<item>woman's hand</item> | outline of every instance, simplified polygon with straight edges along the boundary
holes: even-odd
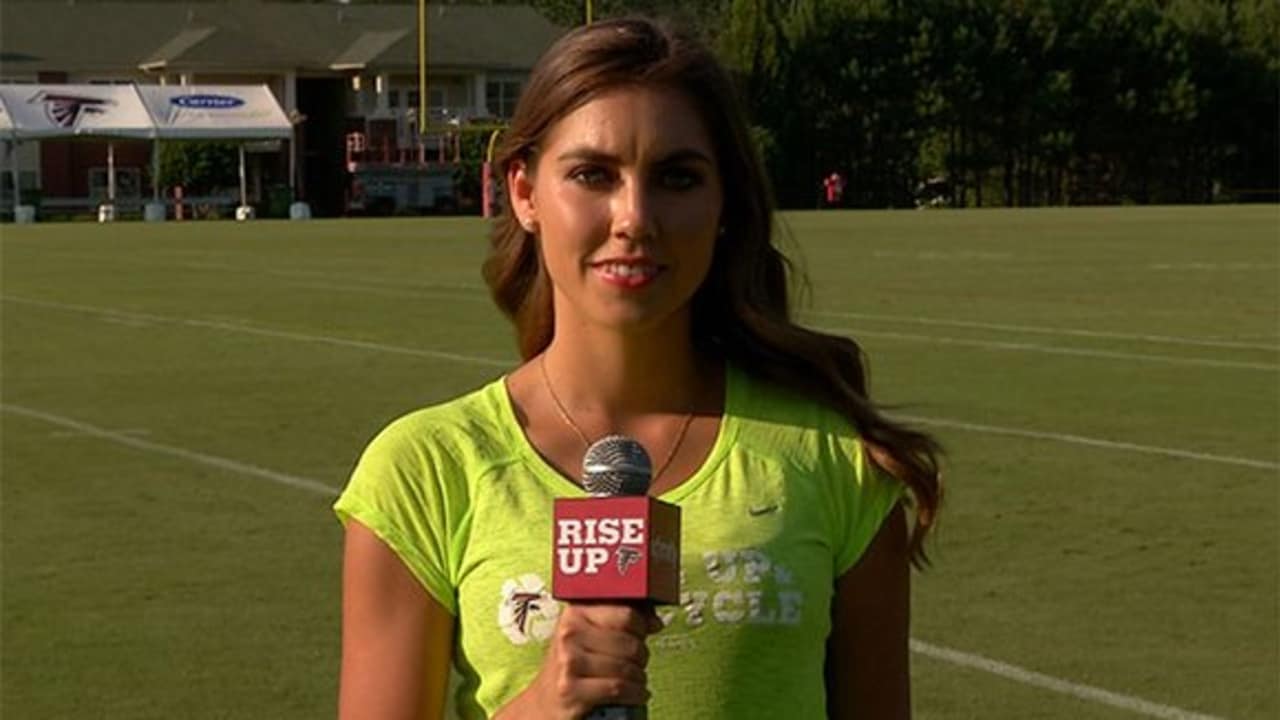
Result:
[[[576,720],[600,705],[643,705],[648,699],[646,666],[649,656],[645,638],[662,628],[662,624],[652,609],[619,604],[569,603],[560,615],[540,671],[528,687],[495,715],[495,720],[534,718]]]

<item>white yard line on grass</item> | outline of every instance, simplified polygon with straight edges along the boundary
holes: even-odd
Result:
[[[423,286],[413,289],[406,285],[401,288],[386,286],[339,284],[293,279],[282,279],[274,282],[292,287],[330,292],[349,292],[392,297],[422,299],[444,298],[466,302],[482,303],[491,306],[492,300],[486,295],[453,289],[439,288],[432,286]]]
[[[509,361],[440,351],[410,348],[366,341],[347,339],[289,331],[274,330],[233,323],[188,319],[64,303],[37,300],[4,294],[0,299],[9,302],[103,316],[112,322],[131,321],[144,321],[159,324],[191,326],[284,339],[393,353],[505,368],[513,367],[515,361]]]
[[[221,262],[199,261],[185,261],[171,262],[150,257],[144,258],[131,256],[99,255],[71,252],[47,251],[41,254],[46,258],[80,261],[97,264],[110,263],[118,266],[133,267],[140,266],[227,273],[231,274],[334,281],[341,283],[357,282],[370,286],[398,290],[449,293],[467,293],[448,296],[479,301],[488,301],[487,287],[477,283],[455,283],[415,280],[411,282],[395,282],[381,276],[363,276],[345,272],[337,274],[331,271],[301,270],[284,270]],[[340,283],[330,286],[336,289],[357,289]]]
[[[896,419],[931,426],[951,428],[974,432],[1012,436],[1040,440],[1082,445],[1114,450],[1157,455],[1174,458],[1185,459],[1269,470],[1280,470],[1280,462],[1220,455],[1106,440],[1075,435],[1008,428],[936,418],[895,414]]]
[[[1280,351],[1280,344],[1249,343],[1203,338],[1195,338],[1089,330],[1069,328],[1060,328],[979,322],[912,316],[815,310],[804,312],[800,314],[821,317],[861,319],[865,320],[899,322],[927,325],[1006,331],[1025,333],[1139,341],[1144,342],[1205,347],[1266,350],[1275,352]]]
[[[512,368],[515,362],[432,350],[418,349],[372,342],[339,338],[286,331],[278,331],[234,324],[193,320],[179,320],[178,324],[252,334],[275,338],[348,347],[468,363],[503,368]]]
[[[401,283],[389,282],[383,277],[361,276],[344,273],[339,276],[327,271],[265,269],[222,262],[198,261],[170,262],[132,258],[125,264],[136,264],[283,277],[343,281],[335,284],[317,283],[306,287],[347,291],[366,291],[372,294],[397,295],[383,290],[415,291],[489,303],[487,287],[477,284],[428,282]],[[1213,348],[1262,350],[1280,352],[1280,343],[1255,343],[1207,338],[1184,337],[995,323],[914,316],[823,310],[800,311],[800,316],[857,319],[1015,332],[1020,333],[1111,339]],[[1150,359],[1161,356],[1151,356],[1099,353],[1099,357]],[[69,253],[59,253],[64,256],[101,261],[101,258]],[[1050,346],[1030,346],[1020,348],[1011,343],[1009,349],[1029,349]],[[352,280],[362,283],[369,287],[348,284]]]
[[[1156,703],[1132,696],[1120,694],[1091,686],[1074,683],[981,656],[937,646],[912,639],[910,645],[912,651],[937,660],[994,674],[1017,682],[1049,690],[1081,699],[1115,707],[1142,715],[1169,720],[1221,720],[1216,717]]]
[[[10,295],[0,296],[5,301],[102,315],[112,322],[127,324],[139,320],[168,324],[179,324],[233,330],[262,335],[305,341],[384,350],[397,353],[474,362],[495,367],[510,367],[513,362],[489,358],[476,358],[439,351],[412,349],[363,341],[351,340],[198,320],[164,317],[143,313],[39,300]],[[845,328],[820,328],[825,332],[839,334],[1004,350],[1151,362],[1193,366],[1280,372],[1280,365],[1261,363],[1218,360],[1066,348],[1025,343],[997,342],[901,333],[856,330]],[[334,289],[355,289],[350,287],[340,288],[335,285]]]
[[[65,429],[51,431],[48,436],[51,439],[61,439],[85,437],[87,435],[79,430]],[[150,429],[140,428],[131,428],[111,431],[121,435],[136,437],[147,436],[151,434]]]
[[[937,336],[843,328],[817,328],[824,332],[855,337],[871,337],[949,345],[1076,356],[1140,361],[1206,367],[1257,370],[1280,373],[1280,365],[1251,362],[1216,360],[1212,359],[1093,350],[1024,343],[1001,342]]]
[[[175,457],[200,464],[251,476],[330,497],[336,497],[338,493],[336,489],[318,481],[275,471],[230,459],[140,439],[123,433],[109,430],[73,419],[9,403],[2,403],[0,410],[51,424],[86,435],[107,440],[145,451]]]
[[[503,368],[513,368],[516,362],[475,356],[300,333],[263,329],[230,323],[169,318],[148,314],[117,311],[78,305],[33,300],[5,295],[0,298],[5,301],[118,318],[139,318],[162,324],[193,326],[238,333],[254,334],[268,337],[341,346]],[[976,424],[942,418],[897,416],[907,421],[984,433],[1021,437],[1116,450],[1269,470],[1280,469],[1280,463],[1266,460],[1217,455],[1155,446],[1150,446],[1075,435]]]
[[[238,274],[328,280],[355,281],[387,288],[464,291],[474,293],[477,297],[487,299],[485,286],[477,284],[429,282],[400,283],[388,282],[386,278],[355,275],[346,273],[336,276],[331,272],[323,271],[265,269],[225,263],[205,262],[181,262],[176,265],[188,269],[225,271]],[[154,263],[160,265],[170,265],[167,263]]]
[[[1069,328],[1033,326],[927,317],[828,310],[803,310],[801,316],[895,322],[925,325],[1002,331],[1031,334],[1108,339],[1213,348],[1259,350],[1280,352],[1280,343],[1243,342],[1243,341]],[[479,284],[426,282],[405,283],[389,282],[384,277],[358,276],[345,273],[338,275],[328,271],[267,269],[222,262],[200,261],[171,262],[130,258],[127,263],[249,274],[322,280],[339,280],[342,284],[331,285],[334,290],[358,291],[366,288],[348,284],[352,280],[371,286],[404,291],[452,291],[474,295],[477,301],[488,301],[487,288]],[[102,259],[79,254],[60,253],[64,255],[97,261]],[[368,287],[367,292],[383,294],[373,287]],[[311,287],[324,290],[326,285],[319,283]],[[467,294],[449,295],[467,300]]]
[[[1069,681],[1028,670],[985,657],[938,646],[912,639],[910,643],[912,651],[942,661],[987,672],[1017,682],[1149,716],[1171,720],[1216,720],[1220,719]],[[339,490],[316,480],[277,472],[231,459],[139,439],[70,418],[17,405],[0,403],[0,410],[47,423],[144,451],[173,457],[220,469],[243,474],[300,489],[327,497],[337,497]]]

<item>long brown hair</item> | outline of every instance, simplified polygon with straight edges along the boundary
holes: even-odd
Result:
[[[885,418],[869,399],[862,351],[854,340],[799,327],[790,317],[789,278],[794,269],[773,243],[773,206],[767,180],[729,77],[712,53],[688,36],[651,20],[633,18],[600,22],[574,30],[555,43],[534,68],[500,147],[497,168],[504,178],[517,160],[535,168],[540,144],[555,123],[602,92],[622,86],[648,85],[680,90],[695,103],[712,137],[723,186],[722,227],[708,276],[692,299],[692,323],[695,342],[757,377],[772,381],[834,407],[855,425],[873,461],[908,486],[916,509],[910,549],[913,563],[925,562],[922,540],[935,520],[942,496],[938,459],[941,449],[931,437]],[[496,304],[514,322],[520,353],[527,360],[545,350],[554,335],[551,284],[540,258],[537,238],[518,224],[507,198],[491,233],[491,251],[482,271]]]

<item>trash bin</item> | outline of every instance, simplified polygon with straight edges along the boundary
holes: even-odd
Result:
[[[269,186],[266,190],[266,200],[263,215],[270,218],[283,218],[288,217],[290,204],[292,200],[292,192],[288,185],[277,184]]]

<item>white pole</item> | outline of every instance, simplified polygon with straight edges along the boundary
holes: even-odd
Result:
[[[109,141],[108,144],[108,154],[107,158],[108,166],[108,203],[114,205],[116,193],[116,186],[114,148],[114,143]]]
[[[245,162],[246,164],[245,147],[242,142],[239,147],[239,170],[240,192],[240,204],[242,207],[247,205],[246,179]]]
[[[6,141],[6,152],[10,165],[12,175],[13,191],[14,213],[15,223],[18,215],[18,208],[21,204],[20,193],[20,174],[18,165],[17,148],[17,141]]]
[[[153,179],[153,201],[157,203],[161,202],[160,163],[160,140],[157,138],[153,140],[153,156],[152,160],[153,172],[152,181]]]

